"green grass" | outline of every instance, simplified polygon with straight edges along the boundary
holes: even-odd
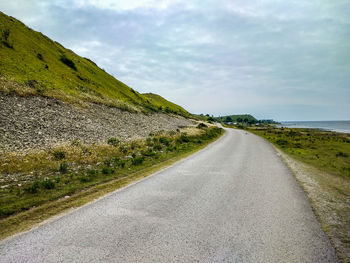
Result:
[[[190,115],[186,110],[179,106],[171,102],[156,94],[150,93],[144,93],[143,96],[147,97],[150,102],[158,108],[158,110],[164,112],[169,113],[173,113],[181,115],[186,117],[190,117]]]
[[[332,132],[321,131],[310,129],[299,129],[277,128],[270,128],[272,127],[264,129],[249,129],[250,131],[263,137],[272,143],[277,147],[281,149],[294,158],[330,173],[345,178],[350,179],[350,136],[347,134]]]
[[[15,92],[21,95],[40,95],[53,97],[73,103],[92,102],[113,106],[125,110],[137,112],[146,112],[161,111],[160,107],[165,110],[167,107],[173,113],[188,116],[188,112],[180,107],[163,99],[159,95],[150,96],[140,94],[104,71],[89,59],[81,57],[70,50],[65,48],[60,44],[50,39],[46,36],[29,28],[19,21],[0,12],[0,71],[1,81],[0,90],[8,92]]]
[[[186,154],[201,148],[217,138],[222,134],[223,130],[216,127],[205,129],[198,129],[197,135],[191,135],[181,132],[160,132],[150,135],[147,139],[113,145],[89,145],[76,144],[62,147],[49,151],[34,152],[30,154],[22,155],[17,154],[1,156],[1,173],[5,179],[1,182],[0,197],[0,233],[8,227],[8,223],[11,218],[28,210],[49,204],[67,196],[73,196],[103,184],[131,176],[138,172]],[[65,169],[61,168],[64,163]]]

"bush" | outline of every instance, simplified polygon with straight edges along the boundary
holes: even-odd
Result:
[[[186,143],[190,142],[190,141],[189,137],[185,134],[181,134],[181,136],[177,139],[177,143]]]
[[[107,144],[114,146],[118,146],[120,144],[120,140],[118,138],[112,137],[107,140]]]
[[[104,166],[101,171],[102,173],[102,174],[106,175],[111,174],[115,171],[114,170],[107,166]]]
[[[166,145],[164,146],[168,146],[170,144],[170,140],[166,137],[162,136],[164,137],[160,137],[159,140],[160,143]]]
[[[204,129],[209,127],[207,125],[203,123],[199,123],[197,126],[198,129]]]
[[[125,161],[120,159],[120,157],[116,156],[114,159],[114,164],[118,166],[123,168],[124,166],[125,168]]]
[[[336,157],[348,157],[348,154],[345,153],[340,151],[340,153],[339,151],[336,155]]]
[[[162,150],[162,146],[159,144],[157,144],[153,146],[153,150],[158,151]]]
[[[94,176],[98,174],[98,171],[93,169],[88,169],[86,172],[88,176]]]
[[[120,146],[119,149],[119,151],[123,153],[124,154],[126,154],[128,151],[128,147],[122,146]]]
[[[55,184],[54,181],[53,181],[49,179],[50,180],[45,180],[41,182],[41,185],[46,189],[53,189],[55,188]]]
[[[42,54],[40,53],[38,53],[37,56],[38,59],[43,61],[44,60]]]
[[[287,140],[279,139],[276,141],[276,145],[277,143],[278,145],[283,147],[288,145],[288,141]]]
[[[63,151],[55,151],[53,152],[53,156],[54,156],[56,160],[61,160],[65,158],[65,152]]]
[[[67,161],[66,163],[65,161],[61,163],[59,168],[59,172],[62,173],[67,173],[68,170],[68,166]]]
[[[105,159],[107,160],[104,160],[104,165],[110,167],[111,165],[111,161],[109,159]]]
[[[32,185],[24,189],[26,192],[33,193],[37,193],[40,186],[38,181],[35,181]]]
[[[141,165],[143,163],[144,159],[144,157],[137,157],[131,160],[133,165]]]
[[[76,71],[77,71],[77,69],[73,61],[68,58],[67,57],[63,55],[63,56],[60,57],[60,61],[72,69]]]
[[[9,29],[5,29],[3,30],[2,31],[2,38],[6,41],[8,41],[8,38],[10,34],[10,30]]]

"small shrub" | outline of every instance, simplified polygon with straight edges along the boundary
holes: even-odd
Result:
[[[37,88],[38,85],[39,87],[40,83],[38,81],[34,80],[28,80],[27,82],[26,80],[26,85],[27,85],[32,88]]]
[[[348,154],[345,153],[340,151],[340,153],[339,151],[336,155],[336,157],[346,157],[344,158],[348,157]]]
[[[131,160],[132,161],[132,165],[141,165],[143,163],[144,159],[144,157],[137,157]]]
[[[185,134],[181,134],[181,135],[177,140],[178,143],[186,143],[190,142],[190,141],[189,137]]]
[[[168,146],[170,144],[170,140],[166,137],[162,136],[164,137],[160,137],[159,140],[160,143],[166,145],[164,146]]]
[[[113,169],[109,168],[111,167],[104,166],[101,171],[102,173],[102,174],[106,175],[111,174],[113,173]]]
[[[65,161],[61,163],[59,168],[59,172],[62,173],[67,173],[68,170],[68,166],[67,161],[66,163]]]
[[[46,189],[54,189],[55,187],[55,182],[49,179],[50,180],[45,180],[41,182],[41,185]]]
[[[117,146],[120,144],[120,140],[118,138],[112,137],[107,140],[107,144],[111,145],[116,147]]]
[[[35,181],[31,186],[27,187],[24,189],[26,192],[33,193],[37,193],[40,186],[38,181]]]
[[[109,167],[110,165],[111,167],[111,161],[109,159],[105,159],[107,160],[104,160],[104,165]]]
[[[145,151],[141,151],[141,155],[146,156],[153,156],[157,154],[150,148],[149,149]]]
[[[38,59],[43,61],[44,60],[42,54],[40,53],[38,53],[37,56]]]
[[[123,153],[124,154],[126,154],[128,152],[128,148],[124,146],[120,146],[119,149],[119,151]]]
[[[88,176],[96,176],[98,173],[98,171],[93,169],[88,169],[86,172]]]
[[[159,144],[157,144],[153,146],[153,150],[155,151],[159,151],[162,150],[162,146]]]
[[[70,59],[63,55],[63,56],[60,57],[60,61],[72,69],[76,71],[77,71],[77,69],[74,62]]]
[[[84,183],[89,182],[93,181],[92,180],[92,178],[87,176],[80,176],[79,178],[80,182]]]
[[[197,126],[198,129],[204,129],[209,127],[207,125],[203,123],[199,123]]]
[[[65,158],[65,153],[64,151],[56,150],[58,151],[54,151],[53,154],[54,158],[57,160],[61,160]]]
[[[6,41],[8,41],[8,38],[10,34],[10,30],[8,29],[3,29],[1,35],[2,33],[2,38]]]
[[[278,145],[283,147],[288,145],[288,141],[283,139],[279,139],[276,141],[276,145],[277,143]]]

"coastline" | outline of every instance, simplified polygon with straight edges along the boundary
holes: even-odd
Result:
[[[292,128],[311,129],[320,131],[329,132],[336,132],[341,133],[350,134],[350,121],[348,120],[340,120],[338,121],[284,121],[279,124],[275,127]]]

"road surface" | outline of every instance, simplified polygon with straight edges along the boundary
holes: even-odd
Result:
[[[56,220],[51,221],[33,230],[0,243],[0,262],[240,262],[338,262],[334,249],[318,223],[305,194],[287,168],[281,161],[270,144],[259,137],[240,130],[229,129],[222,138],[205,149],[174,165],[129,187],[120,190],[104,198],[83,207]]]

